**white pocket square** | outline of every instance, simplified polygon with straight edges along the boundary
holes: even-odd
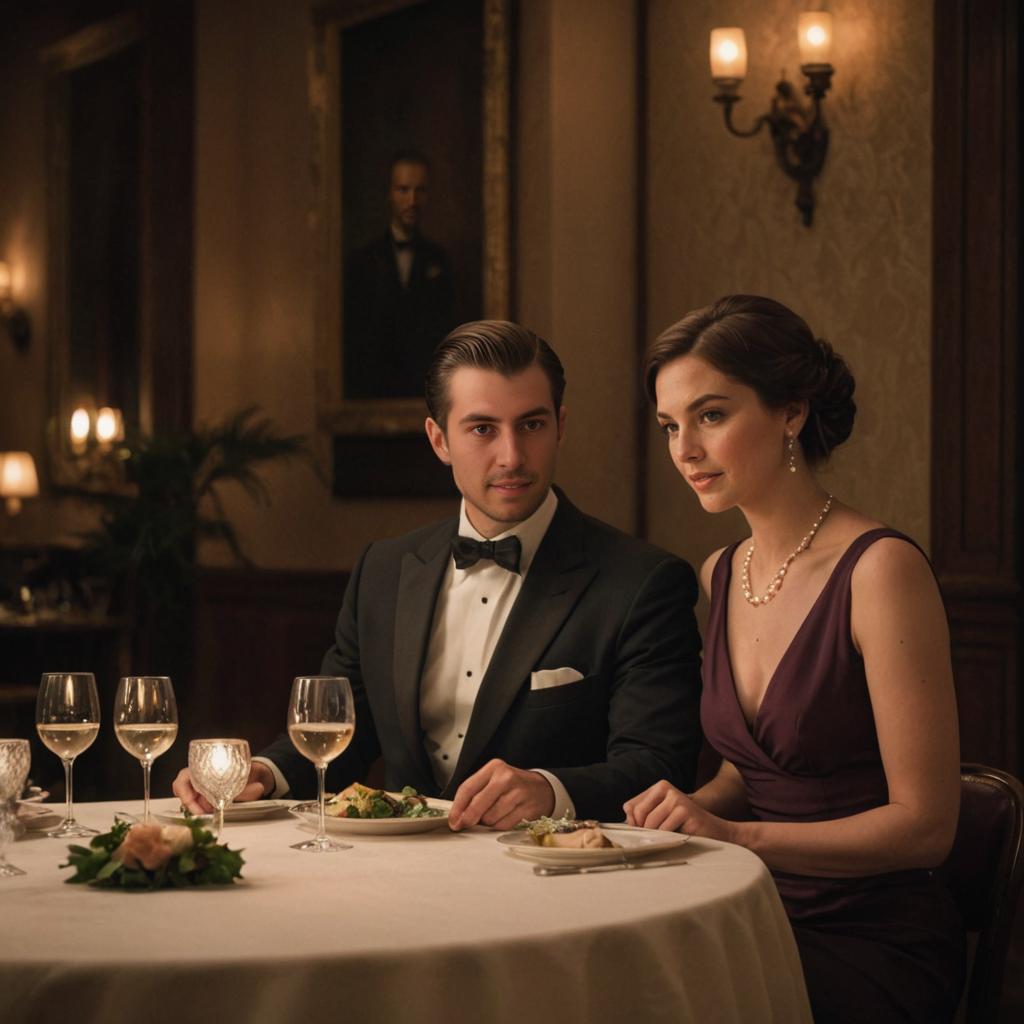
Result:
[[[584,679],[583,674],[570,667],[551,670],[543,670],[531,673],[531,690],[538,690],[562,686]]]

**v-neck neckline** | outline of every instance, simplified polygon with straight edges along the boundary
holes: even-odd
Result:
[[[837,560],[817,596],[783,652],[770,677],[752,720],[748,721],[740,700],[729,641],[729,595],[733,571],[733,557],[741,542],[737,540],[722,556],[727,558],[724,594],[722,609],[722,639],[732,696],[738,713],[752,739],[756,740],[761,720],[761,714],[766,702],[773,691],[780,670],[786,662],[797,642],[818,610],[824,597],[829,591],[839,571],[863,538],[874,533],[894,533],[889,528],[876,527],[862,533],[853,539]]]

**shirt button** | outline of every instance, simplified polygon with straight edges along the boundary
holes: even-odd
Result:
[[[466,676],[468,677],[472,677],[472,673],[473,674],[471,670],[467,670],[466,672]]]
[[[463,739],[465,734],[459,733],[458,736],[459,739]]]
[[[483,597],[482,596],[481,601],[484,605],[488,603],[488,599],[487,597]]]
[[[446,754],[443,754],[442,757],[443,760],[447,761],[449,758],[450,757]]]

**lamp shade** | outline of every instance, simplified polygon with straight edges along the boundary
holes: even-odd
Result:
[[[0,497],[5,498],[8,512],[13,515],[20,511],[21,498],[38,496],[39,490],[38,479],[34,461],[30,453],[21,451],[0,453]]]
[[[713,28],[710,37],[710,59],[712,79],[716,82],[738,82],[745,77],[747,70],[747,50],[744,31],[739,27]]]
[[[832,16],[829,12],[817,11],[800,13],[798,21],[798,42],[802,66],[829,64],[831,59],[832,39]]]

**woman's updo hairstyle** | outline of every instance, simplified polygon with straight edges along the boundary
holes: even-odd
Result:
[[[662,367],[688,354],[699,356],[718,371],[752,389],[768,409],[782,409],[792,401],[807,400],[810,412],[799,438],[806,461],[812,466],[826,459],[831,451],[850,436],[856,412],[853,396],[856,384],[843,358],[826,341],[815,338],[805,321],[779,302],[760,296],[732,295],[691,313],[659,335],[648,353],[644,373],[645,391],[652,402],[656,401],[656,379]]]

